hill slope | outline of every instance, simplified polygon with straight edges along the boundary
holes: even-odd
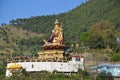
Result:
[[[24,41],[28,39],[33,39],[35,37],[41,37],[42,35],[34,33],[32,33],[29,31],[23,30],[22,28],[18,28],[11,26],[2,26],[4,27],[0,27],[0,53],[14,53],[16,51],[20,51],[20,47],[19,49],[20,45],[21,44],[19,44],[21,40],[25,40]]]
[[[57,15],[41,16],[39,16],[28,18],[12,20],[10,22],[10,26],[0,28],[0,41],[1,45],[0,46],[1,50],[5,48],[11,48],[14,52],[19,51],[18,53],[34,53],[35,51],[35,55],[38,49],[41,49],[41,45],[43,41],[41,41],[45,38],[48,39],[48,37],[51,33],[52,27],[53,29],[55,19],[57,19],[62,23],[64,36],[65,38],[65,44],[67,44],[69,45],[74,43],[75,41],[80,42],[80,37],[82,32],[86,32],[89,28],[90,27],[94,24],[101,21],[102,20],[106,20],[112,23],[116,28],[117,30],[120,26],[120,13],[119,15],[120,9],[120,0],[89,0],[89,1],[85,3],[66,13],[62,13]],[[38,35],[40,34],[45,34],[44,36]],[[5,35],[7,36],[4,36]]]
[[[25,29],[38,33],[43,33],[48,35],[46,36],[48,36],[52,29],[54,24],[53,24],[55,20],[56,19],[57,19],[62,23],[64,32],[64,36],[66,37],[65,40],[66,41],[69,39],[71,39],[73,43],[74,40],[79,41],[79,39],[80,33],[88,30],[88,28],[97,22],[101,21],[102,20],[107,20],[114,24],[115,26],[119,26],[120,25],[119,21],[120,23],[120,13],[119,15],[120,9],[120,1],[118,0],[89,0],[88,2],[84,3],[81,5],[70,11],[69,12],[56,15],[43,16],[39,16],[33,17],[26,19],[27,18],[23,19],[20,19],[12,20],[11,19],[10,24],[14,25],[18,25],[22,27],[24,29]]]

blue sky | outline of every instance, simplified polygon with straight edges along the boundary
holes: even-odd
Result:
[[[0,0],[0,24],[3,23],[9,23],[10,20],[18,18],[28,18],[32,16],[37,16],[46,15],[57,14],[69,11],[70,10],[81,4],[83,2],[85,2],[85,0]]]

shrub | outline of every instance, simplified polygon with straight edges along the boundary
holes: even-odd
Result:
[[[120,54],[116,53],[112,55],[112,61],[120,61]]]

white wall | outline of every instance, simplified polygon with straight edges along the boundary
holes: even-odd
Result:
[[[47,71],[51,72],[55,71],[62,72],[77,72],[79,68],[80,69],[83,69],[84,71],[83,60],[82,58],[80,61],[76,61],[62,62],[19,62],[15,64],[21,64],[21,66],[25,69],[27,69],[25,70],[29,72],[36,71]],[[7,68],[6,72],[6,76],[10,77],[8,76],[10,75],[11,77],[11,74]],[[9,63],[8,62],[7,67],[13,64],[14,63]]]

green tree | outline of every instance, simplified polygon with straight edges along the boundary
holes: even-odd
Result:
[[[120,54],[118,53],[116,53],[112,55],[112,61],[116,62],[119,61],[120,61]]]
[[[114,46],[115,45],[116,33],[114,25],[108,21],[101,21],[97,23],[92,26],[89,31],[90,34],[89,39],[88,41],[91,48],[111,48],[111,50]]]
[[[82,33],[81,33],[80,37],[80,41],[81,45],[87,45],[87,42],[89,38],[89,34],[90,36],[89,32],[84,32]]]

